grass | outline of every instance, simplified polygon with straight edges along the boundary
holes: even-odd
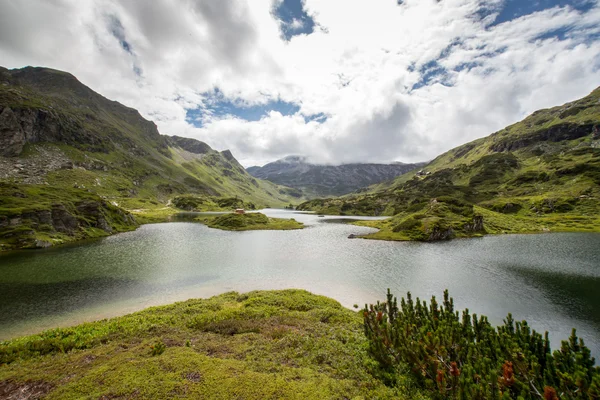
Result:
[[[199,217],[197,220],[204,223],[209,227],[217,229],[235,231],[260,230],[289,230],[302,229],[305,225],[293,219],[270,218],[261,213],[253,212],[252,213],[238,214],[234,213],[210,217]]]
[[[423,173],[409,173],[389,182],[373,186],[368,191],[338,198],[316,199],[300,204],[297,209],[332,214],[394,216],[390,221],[368,223],[368,226],[377,227],[380,231],[366,237],[389,240],[422,240],[430,225],[440,223],[442,228],[453,227],[457,237],[468,236],[461,228],[471,217],[472,212],[483,217],[485,232],[474,233],[527,233],[553,231],[600,231],[600,88],[586,97],[562,106],[536,112],[524,120],[489,136],[458,147],[441,155],[423,168]],[[434,200],[451,205],[462,204],[472,207],[471,214],[457,209],[435,214],[422,211]]]
[[[378,377],[377,365],[367,354],[367,343],[362,330],[362,317],[331,299],[299,290],[260,291],[243,294],[232,292],[204,300],[197,299],[149,309],[131,315],[49,331],[0,343],[0,392],[12,387],[13,393],[28,387],[43,388],[47,399],[124,398],[151,399],[186,398],[227,399],[232,398],[259,399],[298,399],[423,398],[412,386],[409,378],[401,376],[396,387],[386,387]]]

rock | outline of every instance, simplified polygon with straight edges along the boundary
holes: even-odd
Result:
[[[490,146],[490,150],[494,152],[502,152],[513,151],[542,142],[557,142],[577,139],[588,135],[593,132],[595,126],[588,124],[583,125],[571,123],[564,123],[557,125],[524,135],[512,136],[498,140],[497,142]]]
[[[74,234],[79,225],[77,218],[70,214],[62,204],[55,204],[52,208],[51,215],[52,221],[52,225],[56,231],[67,234],[72,235]]]
[[[22,220],[21,217],[14,217],[9,220],[9,225],[12,226],[16,226],[20,224]]]
[[[448,240],[453,238],[454,236],[454,231],[452,228],[442,229],[441,230],[438,226],[434,227],[430,234],[428,238],[428,241],[435,241]]]
[[[38,248],[47,248],[52,246],[52,243],[48,242],[49,241],[40,240],[36,240],[35,243],[35,247]]]
[[[85,216],[90,219],[95,220],[95,222],[92,226],[103,230],[108,233],[112,233],[112,228],[106,220],[104,215],[102,212],[100,203],[96,201],[85,201],[80,203],[76,207],[77,211]]]
[[[483,232],[485,231],[484,227],[484,223],[483,216],[479,215],[475,215],[473,218],[472,222],[464,225],[464,231],[468,233]]]
[[[26,142],[26,137],[17,117],[10,108],[6,107],[0,113],[0,156],[13,157],[20,155]]]
[[[351,234],[347,237],[350,239],[352,239],[357,238],[357,235],[353,234]]]

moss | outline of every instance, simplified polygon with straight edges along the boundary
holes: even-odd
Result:
[[[379,369],[367,353],[367,343],[362,331],[362,317],[357,313],[342,307],[336,301],[300,290],[239,293],[232,292],[204,300],[192,300],[149,309],[127,316],[49,331],[0,343],[0,383],[11,382],[15,388],[32,381],[45,382],[50,389],[46,395],[48,399],[131,397],[144,399],[191,398],[303,399],[386,398],[424,398],[419,392],[410,388],[410,379],[399,374],[399,384],[396,388],[387,387],[374,375]],[[162,353],[152,356],[151,348],[159,343],[166,345]]]

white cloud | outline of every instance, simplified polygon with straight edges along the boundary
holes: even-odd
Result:
[[[66,1],[6,0],[0,4],[0,54],[3,66],[42,65],[69,71],[94,90],[135,108],[157,123],[162,133],[195,137],[219,149],[230,148],[244,164],[262,163],[290,154],[302,154],[324,162],[375,161],[416,161],[429,159],[457,145],[488,134],[518,120],[538,108],[556,105],[585,95],[600,84],[600,41],[596,40],[600,31],[600,3],[584,14],[568,7],[548,9],[492,27],[493,16],[481,19],[474,13],[483,6],[497,11],[503,0],[407,0],[399,7],[396,1],[304,0],[305,9],[321,27],[309,35],[297,35],[287,42],[281,39],[279,22],[272,16],[273,0],[180,0],[92,0]],[[233,117],[212,119],[200,129],[186,122],[186,110],[203,104],[201,94],[216,88],[227,98],[242,100],[248,104],[263,104],[277,99],[301,105],[298,115],[285,116],[273,111],[259,121],[247,121]],[[435,60],[448,74],[431,78],[430,84],[411,90],[423,77],[421,70]],[[118,19],[131,52],[125,51],[111,30],[108,21]],[[306,122],[302,115],[327,114],[325,123]],[[545,33],[563,29],[565,39],[542,38]]]

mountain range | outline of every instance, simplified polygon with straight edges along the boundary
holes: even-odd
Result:
[[[359,163],[336,165],[322,165],[309,163],[305,157],[299,156],[290,156],[267,164],[262,167],[254,166],[246,169],[254,177],[301,190],[306,197],[311,198],[327,196],[339,196],[347,194],[377,183],[388,181],[410,171],[425,165],[425,163],[406,164],[402,163],[383,164],[369,163]]]

